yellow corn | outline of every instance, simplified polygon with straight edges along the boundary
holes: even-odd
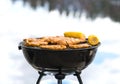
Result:
[[[99,42],[99,40],[97,36],[93,35],[89,35],[88,38],[88,43],[92,45],[97,45]]]
[[[64,32],[64,36],[66,37],[70,37],[79,38],[85,40],[86,39],[85,35],[81,32]]]

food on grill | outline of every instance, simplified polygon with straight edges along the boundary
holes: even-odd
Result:
[[[89,35],[88,38],[88,43],[94,46],[95,44],[96,46],[99,42],[99,40],[97,36],[93,35]]]
[[[40,45],[39,47],[41,48],[54,50],[61,50],[66,49],[66,46],[64,45]]]
[[[70,37],[60,36],[50,36],[48,37],[44,37],[40,38],[45,40],[44,41],[49,43],[50,44],[57,44],[62,45],[75,44],[87,41],[82,39]]]
[[[48,36],[48,37],[34,38],[30,38],[24,39],[25,44],[26,46],[37,47],[48,49],[57,50],[62,50],[68,48],[70,48],[69,45],[75,45],[80,44],[88,41],[78,38],[69,37],[59,36]]]
[[[62,36],[50,36],[48,37],[44,37],[42,38],[46,40],[45,41],[49,43],[49,45],[53,45],[51,44],[55,45],[53,44],[63,45],[67,45],[67,43],[65,39],[67,39]]]
[[[49,43],[43,39],[30,38],[27,39],[24,39],[25,43],[26,46],[39,47],[39,45],[47,45]]]
[[[67,39],[65,39],[68,45],[69,45],[77,44],[82,43],[87,41],[79,38],[68,37],[64,37]]]
[[[87,48],[91,46],[92,45],[87,44],[89,43],[83,43],[85,44],[81,44],[69,45],[69,47],[74,49],[79,48]]]
[[[64,36],[47,36],[39,38],[30,38],[24,39],[25,44],[26,46],[37,47],[46,49],[57,50],[63,50],[69,48],[73,49],[80,48],[87,48],[91,46],[97,45],[99,42],[98,38],[94,35],[89,35],[88,39],[86,39],[84,34],[79,32],[66,32],[65,31]]]
[[[70,37],[79,38],[83,40],[87,39],[86,38],[85,35],[81,32],[64,32],[64,36],[66,37]]]

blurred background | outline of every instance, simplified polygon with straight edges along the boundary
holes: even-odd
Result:
[[[39,75],[38,75],[37,71],[30,66],[25,59],[21,51],[18,50],[18,45],[24,38],[33,37],[37,37],[53,35],[62,35],[66,31],[78,31],[83,32],[86,36],[86,37],[91,34],[94,34],[98,36],[101,42],[101,46],[98,49],[98,51],[94,60],[84,71],[83,69],[81,76],[84,84],[119,84],[120,72],[119,61],[120,63],[120,37],[119,39],[120,33],[119,34],[120,28],[120,0],[54,0],[33,0],[0,0],[0,48],[1,53],[0,66],[0,84],[35,84],[36,81]],[[57,83],[55,78],[50,76],[45,76],[42,80],[41,84],[55,84]],[[63,84],[78,84],[76,77],[69,75],[71,76],[67,76],[65,80],[63,80]]]

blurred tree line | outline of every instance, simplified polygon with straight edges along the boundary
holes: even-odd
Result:
[[[74,16],[76,13],[76,11],[77,13],[78,11],[80,16],[83,12],[86,13],[86,17],[91,19],[93,20],[97,17],[110,17],[113,21],[120,22],[120,0],[21,0],[25,6],[26,2],[27,3],[34,9],[35,9],[40,6],[44,6],[47,2],[49,6],[49,11],[56,10],[56,9],[60,11],[58,12],[62,13],[64,10],[66,13],[66,15],[69,15],[70,12],[74,12]],[[20,0],[12,0],[12,2],[15,2]]]

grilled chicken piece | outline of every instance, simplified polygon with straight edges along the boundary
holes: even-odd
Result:
[[[40,45],[39,47],[41,48],[54,50],[63,50],[67,48],[65,45]]]
[[[36,47],[34,46],[38,47],[40,45],[47,45],[49,43],[47,42],[46,42],[42,39],[30,38],[26,39],[24,39],[26,47],[27,46],[29,46]]]
[[[90,45],[86,43],[82,44],[69,45],[69,47],[74,49],[81,48],[87,48],[91,46],[92,45]]]

